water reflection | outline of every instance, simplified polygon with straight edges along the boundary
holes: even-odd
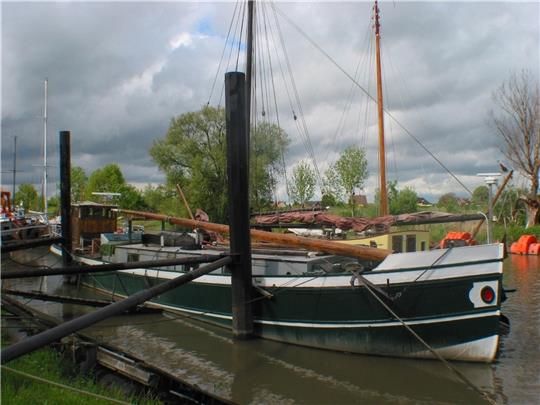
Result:
[[[234,341],[229,331],[177,316],[153,314],[114,317],[84,331],[162,368],[207,391],[241,404],[278,404],[421,403],[483,403],[477,394],[469,389],[439,362],[396,359],[346,354],[305,348],[258,339],[247,341]],[[538,257],[512,256],[505,262],[505,286],[517,288],[504,305],[504,312],[512,320],[511,332],[502,338],[502,350],[498,361],[494,365],[481,364],[453,363],[459,370],[478,387],[488,392],[500,403],[535,403],[540,391],[540,354],[535,348],[540,336],[540,269]],[[58,294],[75,294],[87,297],[104,298],[91,290],[62,284],[61,277],[50,277],[46,284],[39,279],[21,281],[27,289],[45,288]],[[76,305],[46,304],[33,300],[39,308],[64,319],[79,315],[91,309]]]

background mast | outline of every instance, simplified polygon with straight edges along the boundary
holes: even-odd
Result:
[[[47,107],[48,109],[47,102],[48,80],[47,77],[44,82],[44,116],[43,114],[44,122],[44,138],[43,143],[44,141],[43,154],[43,210],[46,219],[48,215],[47,188],[47,184],[48,180],[47,173]]]

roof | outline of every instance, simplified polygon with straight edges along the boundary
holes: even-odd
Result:
[[[112,208],[118,208],[118,205],[112,204],[102,204],[91,201],[81,201],[83,202],[72,203],[72,206],[77,207],[93,207]]]

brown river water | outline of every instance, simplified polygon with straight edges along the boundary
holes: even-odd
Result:
[[[165,314],[123,316],[115,317],[88,328],[85,332],[164,369],[192,384],[196,384],[204,390],[240,404],[434,404],[480,404],[485,402],[441,363],[433,360],[411,360],[357,355],[305,348],[258,339],[247,341],[234,341],[229,331],[178,316]],[[504,284],[507,289],[516,289],[503,305],[503,313],[510,318],[511,325],[510,332],[502,337],[499,357],[493,364],[453,363],[469,380],[500,404],[540,404],[540,257],[511,255],[505,262]],[[60,276],[4,282],[4,287],[38,289],[64,295],[75,294],[87,297],[104,298],[91,290],[62,284]],[[49,303],[33,300],[28,303],[51,315],[67,319],[80,315],[89,309],[76,305]],[[42,248],[16,254],[12,257],[19,263],[58,265],[58,259]],[[7,257],[2,257],[2,270],[21,267]]]

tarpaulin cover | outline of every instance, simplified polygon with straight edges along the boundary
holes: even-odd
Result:
[[[396,215],[389,215],[375,218],[353,217],[344,217],[319,211],[311,212],[293,212],[270,214],[256,216],[254,219],[256,225],[273,225],[297,223],[308,225],[329,226],[334,226],[343,230],[353,230],[357,232],[361,232],[373,227],[388,228],[393,225],[416,224],[435,222],[453,222],[467,220],[474,220],[481,219],[481,217],[474,215],[465,216],[439,212],[424,212]]]

